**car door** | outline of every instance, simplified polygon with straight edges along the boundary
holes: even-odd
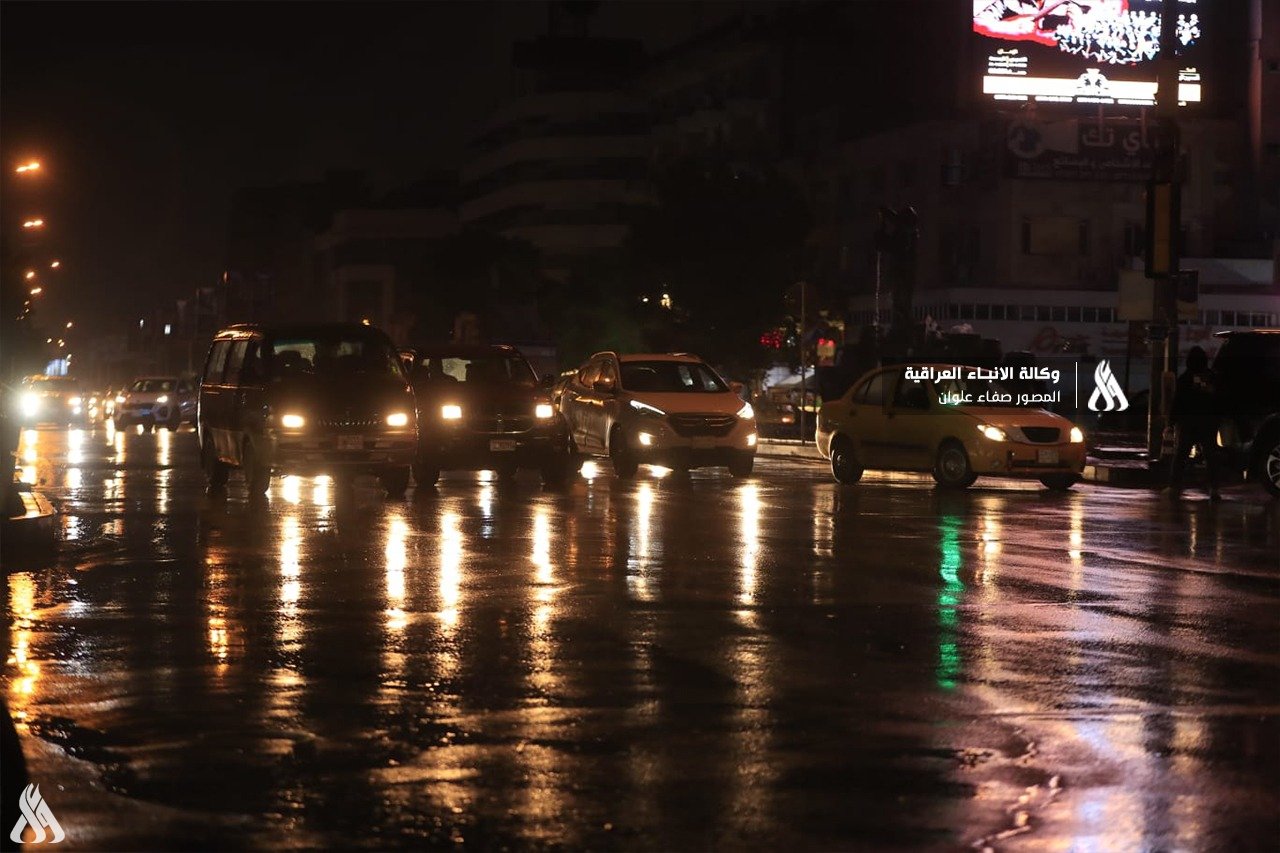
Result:
[[[616,360],[609,356],[601,360],[599,374],[593,384],[593,405],[590,411],[588,428],[592,434],[593,445],[601,452],[607,452],[610,431],[618,418],[619,394],[619,372]]]
[[[881,469],[891,468],[891,457],[886,448],[886,397],[897,375],[897,370],[883,370],[874,374],[856,390],[849,411],[847,432],[855,442],[858,459],[864,468]]]
[[[561,406],[571,430],[574,442],[580,450],[587,451],[595,449],[590,446],[586,431],[589,410],[592,405],[592,383],[599,372],[599,360],[593,360],[585,364],[567,384],[561,399]]]
[[[233,341],[226,338],[215,340],[209,351],[201,381],[198,411],[201,444],[209,445],[219,458],[226,460],[231,459],[231,417],[230,406],[232,399],[230,391],[224,384],[224,371]]]
[[[932,467],[938,422],[932,407],[932,389],[928,380],[909,377],[903,371],[898,371],[889,398],[889,404],[885,412],[883,446],[893,468],[911,470],[928,470]]]

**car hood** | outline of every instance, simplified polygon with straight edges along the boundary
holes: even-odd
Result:
[[[1066,430],[1073,426],[1072,422],[1062,416],[1041,409],[1000,407],[962,407],[954,410],[972,418],[975,423],[987,424],[1003,428],[1028,426],[1035,427],[1054,427]]]
[[[456,404],[463,407],[479,405],[527,406],[531,407],[538,402],[550,402],[550,390],[533,385],[487,383],[465,383],[430,381],[415,386],[415,392],[420,409],[447,404]]]
[[[153,392],[127,392],[124,394],[127,403],[141,403],[148,404],[157,402],[160,396],[166,396],[170,402],[177,399],[178,395],[176,391],[163,392],[159,391]]]
[[[413,407],[413,394],[407,383],[392,377],[378,377],[365,375],[351,380],[344,378],[340,381],[305,378],[282,383],[275,390],[274,409],[282,413],[294,413],[313,418],[358,418],[364,416],[385,414],[394,411],[411,411]]]
[[[650,392],[629,392],[629,398],[657,408],[669,414],[691,413],[735,415],[744,405],[744,401],[732,392],[674,392],[670,393]]]

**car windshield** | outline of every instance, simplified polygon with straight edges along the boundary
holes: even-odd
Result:
[[[474,356],[456,356],[428,357],[421,360],[420,372],[425,374],[425,378],[432,381],[484,384],[510,384],[531,385],[536,384],[536,377],[532,369],[522,357],[498,354]]]
[[[29,378],[26,383],[33,389],[49,393],[71,393],[79,390],[78,382],[74,379],[67,377],[42,376]]]
[[[148,393],[167,392],[172,391],[175,385],[175,381],[171,379],[141,379],[134,382],[130,390],[136,392]]]
[[[962,377],[958,378],[948,378],[934,381],[934,388],[939,401],[944,405],[963,407],[1017,407],[1016,394],[996,380]]]
[[[401,368],[398,356],[387,344],[375,338],[352,335],[328,337],[315,336],[276,339],[272,344],[272,354],[277,376],[281,378],[302,375],[338,374],[378,374],[401,375]]]
[[[706,365],[698,362],[663,361],[626,361],[621,363],[621,385],[624,390],[666,393],[671,392],[724,392],[729,388],[718,375]]]

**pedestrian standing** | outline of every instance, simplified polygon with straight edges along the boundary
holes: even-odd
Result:
[[[1205,461],[1208,474],[1210,500],[1219,501],[1217,459],[1217,437],[1221,413],[1215,375],[1209,366],[1207,354],[1200,346],[1194,346],[1188,353],[1185,372],[1177,379],[1168,424],[1177,429],[1177,444],[1170,475],[1170,495],[1177,500],[1181,493],[1184,468],[1193,447],[1198,447],[1200,455]]]

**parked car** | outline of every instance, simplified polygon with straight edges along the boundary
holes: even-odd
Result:
[[[1219,439],[1234,468],[1245,473],[1251,482],[1256,481],[1272,495],[1280,496],[1280,328],[1218,333],[1223,342],[1212,365],[1217,378],[1223,413]]]
[[[117,428],[140,424],[150,429],[161,426],[175,431],[183,422],[194,424],[196,419],[197,389],[194,381],[174,376],[154,376],[137,378],[117,399],[112,418]]]
[[[22,424],[53,423],[65,424],[84,423],[85,413],[83,392],[78,381],[72,377],[37,374],[25,377],[18,397],[19,419]]]
[[[377,475],[389,496],[402,496],[407,488],[417,445],[417,422],[412,388],[392,342],[380,330],[360,324],[325,323],[305,325],[235,325],[218,332],[207,356],[199,392],[198,425],[202,462],[209,484],[215,487],[225,484],[231,468],[241,469],[251,495],[266,492],[272,474],[334,475],[344,479],[359,474]]]
[[[931,472],[941,487],[966,488],[981,475],[1038,479],[1051,490],[1066,490],[1079,480],[1086,458],[1083,432],[1063,417],[1044,410],[985,402],[1002,393],[997,382],[966,377],[974,368],[962,367],[960,378],[940,380],[911,378],[907,373],[922,369],[948,370],[952,365],[912,365],[879,368],[866,374],[841,398],[822,404],[815,439],[820,453],[831,462],[833,476],[841,483],[857,483],[865,469]],[[942,403],[942,399],[974,402]]]
[[[626,478],[634,476],[640,463],[656,464],[682,470],[707,466],[726,466],[734,477],[746,477],[752,473],[758,432],[754,411],[718,373],[696,356],[685,354],[619,354],[606,352],[596,354],[564,384],[559,405],[566,418],[576,452],[611,458],[616,475]]]
[[[419,485],[434,484],[442,470],[494,470],[501,479],[509,479],[521,468],[538,469],[546,485],[562,484],[573,472],[565,420],[552,404],[550,382],[541,383],[523,355],[512,346],[444,345],[413,350],[411,376],[417,401],[419,444],[413,475]]]

